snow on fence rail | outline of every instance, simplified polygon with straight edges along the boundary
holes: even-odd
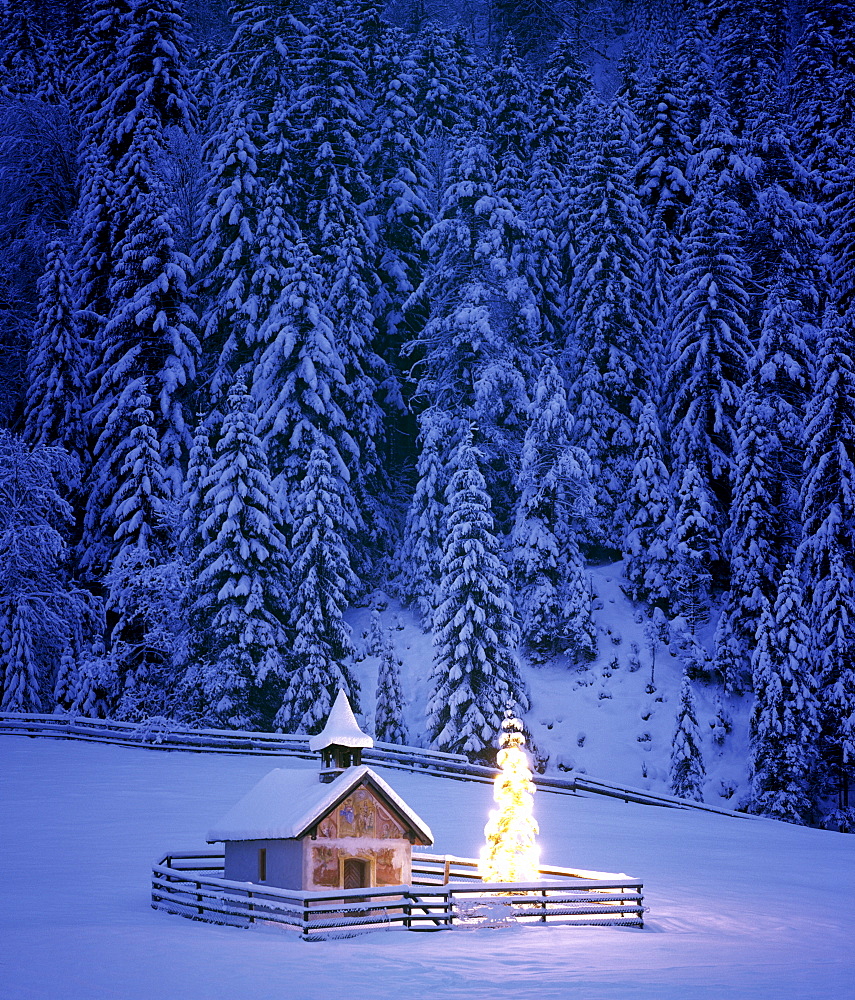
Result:
[[[308,749],[308,737],[304,735],[208,729],[193,729],[165,719],[156,719],[137,724],[109,720],[44,714],[0,713],[0,733],[74,739],[165,750],[293,756],[308,759],[317,757]],[[377,742],[372,749],[363,750],[363,761],[401,770],[416,771],[465,781],[492,782],[497,772],[494,768],[470,763],[465,756],[428,749]],[[628,802],[710,812],[733,817],[749,818],[749,814],[737,812],[723,807],[602,781],[581,773],[564,778],[535,775],[534,780],[538,789],[559,794],[588,793],[618,798]]]
[[[413,854],[413,884],[365,889],[335,889],[308,892],[271,888],[252,883],[222,879],[223,853],[206,851],[195,853],[169,853],[152,868],[152,908],[202,921],[245,927],[258,924],[296,930],[303,939],[345,936],[377,929],[440,930],[462,925],[528,923],[539,925],[598,925],[643,926],[643,883],[628,876],[551,867],[541,868],[542,881],[527,883],[484,883],[478,878],[476,860],[448,856]]]

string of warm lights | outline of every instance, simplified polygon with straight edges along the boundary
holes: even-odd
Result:
[[[533,796],[535,789],[527,757],[524,751],[525,741],[520,721],[509,708],[503,721],[497,761],[501,770],[494,780],[494,799],[499,807],[491,811],[485,830],[486,844],[480,856],[479,874],[484,881],[497,882],[535,882],[539,875],[539,852],[535,842],[539,827],[533,815]]]

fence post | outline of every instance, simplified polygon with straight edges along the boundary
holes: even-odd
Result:
[[[248,905],[249,919],[249,923],[254,923],[255,919],[254,914],[253,895],[252,891],[248,891],[247,894],[249,902]]]
[[[203,898],[202,893],[202,885],[201,881],[195,881],[195,885],[197,890],[196,896],[197,900],[197,907],[199,915],[204,915],[204,907],[202,902]]]
[[[450,879],[450,859],[446,855],[444,862],[443,885],[447,885]]]

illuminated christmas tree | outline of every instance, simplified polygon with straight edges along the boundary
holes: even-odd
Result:
[[[494,798],[499,808],[491,811],[489,821],[485,827],[486,845],[481,854],[479,872],[483,881],[502,882],[535,882],[539,875],[539,853],[535,841],[539,826],[533,816],[533,796],[535,789],[524,748],[525,742],[520,721],[509,708],[503,721],[497,761],[501,770],[494,780]]]

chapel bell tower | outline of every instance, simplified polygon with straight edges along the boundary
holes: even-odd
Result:
[[[320,752],[322,765],[319,777],[321,782],[326,783],[333,781],[343,770],[361,764],[362,749],[374,747],[374,740],[360,729],[344,690],[340,688],[322,733],[310,738],[309,747],[313,752]]]

